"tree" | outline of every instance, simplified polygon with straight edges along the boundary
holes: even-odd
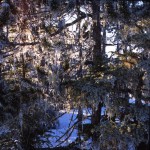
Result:
[[[98,149],[114,149],[112,148],[127,149],[129,146],[128,139],[135,148],[141,142],[145,142],[149,134],[148,132],[149,92],[149,35],[149,12],[149,3],[144,1],[125,1],[73,0],[47,0],[41,1],[37,0],[33,1],[28,0],[9,0],[1,3],[0,21],[1,45],[0,54],[1,64],[0,62],[1,97],[3,97],[1,104],[9,107],[13,113],[13,108],[18,108],[13,115],[9,115],[20,119],[20,126],[23,126],[26,132],[29,122],[22,124],[24,119],[28,118],[32,120],[39,113],[48,115],[45,110],[45,105],[48,103],[58,109],[65,103],[69,102],[69,106],[78,108],[79,106],[92,108],[91,125],[92,128],[93,148]],[[106,51],[107,46],[116,46],[116,50],[108,57]],[[133,97],[136,99],[135,104],[129,104],[129,97]],[[102,117],[101,112],[103,105],[106,109],[106,114]],[[34,109],[36,105],[37,111],[30,115],[30,109]],[[44,103],[41,111],[39,106],[42,102]],[[108,35],[108,31],[112,34],[111,39]],[[24,110],[24,104],[29,111]],[[65,21],[70,17],[70,22]],[[3,115],[7,112],[2,110]],[[23,139],[22,143],[28,142]],[[142,104],[143,101],[148,104]],[[38,120],[40,125],[42,121]],[[115,121],[119,118],[119,122]],[[36,132],[36,128],[32,129]],[[47,124],[47,117],[45,121]],[[81,113],[82,116],[82,111],[80,107]],[[15,97],[15,99],[10,98]]]

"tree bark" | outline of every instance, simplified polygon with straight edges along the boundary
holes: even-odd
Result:
[[[94,0],[92,3],[93,16],[92,20],[93,18],[93,39],[95,43],[93,50],[93,59],[94,65],[96,68],[101,66],[102,64],[102,53],[101,42],[102,44],[101,37],[101,31],[100,16],[100,5],[99,7],[98,2],[95,2],[98,0]]]
[[[24,80],[26,75],[25,66],[25,62],[23,54],[21,54],[22,60],[22,73]]]

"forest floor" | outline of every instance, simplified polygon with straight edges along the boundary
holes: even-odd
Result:
[[[74,144],[77,142],[78,138],[77,120],[78,110],[74,109],[76,110],[71,110],[68,112],[64,111],[66,110],[61,110],[60,113],[61,115],[63,112],[64,116],[63,114],[59,119],[59,122],[57,127],[55,128],[57,129],[52,129],[47,132],[43,135],[42,140],[45,141],[43,145],[42,144],[42,148],[53,147],[53,148],[59,146],[65,147],[69,145]],[[82,123],[85,124],[90,124],[91,122],[90,115],[91,117],[91,110],[89,109],[84,109],[83,112],[83,118],[84,118]],[[87,148],[91,146],[89,146],[91,142],[91,139],[85,140],[83,136],[81,136],[81,140],[84,140],[80,146],[79,147],[83,149],[89,149]]]

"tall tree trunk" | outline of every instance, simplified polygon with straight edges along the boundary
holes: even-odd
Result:
[[[102,63],[102,55],[101,42],[102,44],[101,39],[101,31],[100,16],[100,7],[98,2],[96,1],[98,0],[94,0],[92,3],[93,15],[93,39],[95,43],[93,51],[93,60],[95,68],[101,67]]]
[[[0,65],[0,81],[2,78],[2,74],[1,67],[1,63]]]
[[[106,41],[107,43],[106,38],[106,34],[107,24],[107,20],[106,22],[105,18],[104,16],[102,25],[103,29],[102,27],[103,33],[102,37],[103,41],[103,46],[102,53],[105,54],[106,52]],[[106,13],[105,9],[105,5],[103,3],[102,10],[103,8],[103,13]]]
[[[79,29],[78,34],[78,38],[77,42],[79,49],[79,54],[80,64],[79,69],[77,75],[78,73],[78,77],[82,79],[83,75],[82,74],[82,44],[80,43],[81,31],[80,32],[81,26],[81,22],[78,22],[77,27]],[[78,111],[78,119],[77,117],[78,121],[78,141],[81,147],[81,139],[82,127],[83,113],[81,101],[81,99],[80,97],[78,104],[79,102]],[[80,7],[77,7],[78,15],[80,15]]]
[[[93,21],[93,39],[95,43],[93,50],[93,59],[95,71],[97,71],[97,69],[101,67],[102,63],[102,52],[103,54],[101,46],[102,44],[101,35],[101,31],[100,16],[100,4],[98,0],[93,0],[95,1],[92,1],[93,19],[92,17]],[[91,119],[93,119],[93,124],[95,124],[99,123],[100,119],[99,121],[100,117],[100,112],[96,112],[99,111],[100,107],[99,109],[100,104],[97,109],[96,107],[94,111],[93,109],[93,117],[95,117]]]
[[[3,87],[3,85],[2,78],[3,80],[2,75],[2,67],[3,59],[3,55],[1,51],[1,48],[0,50],[0,82],[1,80],[0,85],[0,91],[2,91]],[[0,44],[1,44],[1,43],[0,42]]]
[[[99,125],[100,124],[101,116],[101,112],[103,104],[102,102],[99,102],[98,107],[93,109],[93,112],[91,122],[93,127]],[[94,141],[98,139],[98,137],[97,132],[94,132],[93,135],[92,139],[94,140]]]
[[[100,70],[102,66],[103,62],[103,50],[101,46],[102,46],[101,32],[102,30],[101,31],[100,14],[100,4],[98,0],[93,0],[95,1],[92,1],[93,19],[92,17],[93,21],[93,39],[95,43],[93,50],[93,58],[94,68],[93,68],[96,72]],[[94,127],[100,124],[101,114],[102,103],[100,101],[97,107],[98,108],[94,107],[92,111],[93,111],[91,121],[93,127]],[[93,149],[97,149],[99,148],[98,135],[96,131],[95,131],[92,136],[93,145]]]

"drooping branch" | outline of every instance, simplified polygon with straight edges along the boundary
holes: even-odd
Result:
[[[41,42],[29,42],[19,43],[9,42],[9,45],[12,46],[22,46],[35,45],[39,44]]]
[[[66,28],[75,24],[83,19],[84,19],[88,16],[89,17],[93,17],[91,16],[93,15],[89,14],[82,13],[82,15],[70,23],[65,24],[65,26],[60,29],[59,29],[54,33],[50,34],[50,36],[54,36],[60,33],[60,31],[61,33],[63,29],[67,29]]]

